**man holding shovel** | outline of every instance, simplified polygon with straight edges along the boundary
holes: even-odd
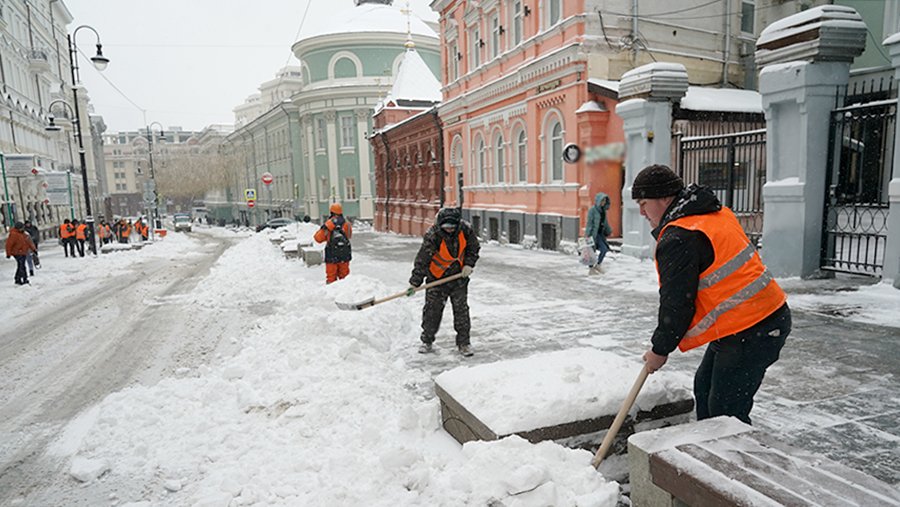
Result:
[[[733,213],[721,204],[711,190],[693,185],[685,189],[682,179],[665,165],[650,165],[637,174],[632,187],[632,198],[637,201],[641,213],[649,222],[657,242],[655,257],[660,286],[660,303],[657,326],[651,339],[652,347],[643,356],[649,374],[662,367],[676,347],[684,351],[707,344],[707,349],[695,375],[694,384],[698,420],[724,415],[733,416],[748,424],[754,397],[760,386],[767,368],[776,361],[791,329],[791,315],[784,293],[770,274]]]
[[[444,284],[427,288],[423,315],[420,353],[432,353],[432,345],[441,322],[444,308],[449,297],[452,306],[457,347],[461,355],[468,357],[474,355],[470,345],[470,320],[467,299],[468,277],[472,272],[479,257],[480,246],[476,235],[468,224],[461,220],[461,211],[457,208],[443,208],[438,213],[434,224],[425,234],[423,242],[417,255],[409,282],[411,286],[406,294],[411,296],[424,280],[431,282],[461,273],[462,277]]]

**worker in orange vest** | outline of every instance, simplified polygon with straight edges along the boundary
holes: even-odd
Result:
[[[63,224],[60,225],[59,234],[60,240],[64,250],[65,256],[69,258],[71,250],[71,256],[75,258],[75,228],[69,219],[65,219]]]
[[[333,203],[330,207],[330,217],[314,235],[315,241],[319,243],[326,242],[325,252],[326,274],[326,285],[349,275],[349,264],[352,258],[350,240],[352,236],[352,226],[344,217],[341,203]]]
[[[84,257],[85,248],[84,245],[87,238],[87,227],[86,223],[80,223],[77,219],[72,221],[75,228],[75,236],[76,244],[78,251],[80,257]]]
[[[695,375],[694,388],[698,420],[724,415],[735,417],[748,424],[754,397],[762,382],[767,368],[776,361],[791,329],[791,314],[785,294],[763,264],[755,245],[747,237],[733,212],[722,204],[709,188],[692,185],[686,189],[680,177],[665,165],[652,165],[645,168],[635,177],[631,192],[657,241],[655,257],[660,287],[660,306],[657,326],[651,338],[652,347],[643,356],[647,372],[652,373],[662,367],[676,347],[683,351],[708,345]]]
[[[415,294],[414,288],[421,286],[424,281],[433,282],[446,277],[461,273],[462,278],[427,289],[423,311],[420,353],[432,353],[436,333],[439,329],[447,299],[451,301],[456,335],[456,343],[459,353],[466,357],[473,356],[470,340],[470,320],[467,293],[469,278],[479,257],[480,246],[477,236],[468,223],[462,220],[460,208],[444,208],[438,212],[434,224],[425,233],[422,244],[415,259],[407,295]]]

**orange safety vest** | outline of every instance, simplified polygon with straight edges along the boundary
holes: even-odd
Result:
[[[466,246],[466,241],[465,236],[462,231],[459,231],[458,238],[459,246],[456,258],[450,254],[445,240],[442,238],[439,251],[434,254],[430,266],[430,273],[437,279],[442,278],[447,269],[451,267],[455,261],[462,266],[464,262],[464,253]]]
[[[67,239],[74,236],[74,230],[70,224],[60,224],[60,237],[63,239]]]
[[[101,225],[99,229],[99,234],[100,238],[104,239],[110,236],[110,229],[109,225]]]
[[[127,224],[124,224],[123,228],[121,230],[121,235],[126,238],[130,236],[131,230],[131,225]]]
[[[682,217],[666,224],[660,233],[659,238],[670,225],[701,232],[709,238],[714,252],[714,261],[706,270],[700,273],[698,291],[695,301],[695,312],[687,332],[680,342],[679,347],[683,352],[750,328],[778,310],[786,301],[786,295],[769,273],[755,248],[748,239],[735,216],[729,208],[723,207],[719,212]],[[659,267],[657,260],[657,274]]]
[[[85,240],[86,238],[86,228],[87,228],[86,224],[79,224],[76,229],[75,235],[77,239],[81,240]]]

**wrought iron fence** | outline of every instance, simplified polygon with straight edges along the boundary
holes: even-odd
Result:
[[[690,136],[676,135],[677,171],[687,184],[694,183],[708,187],[717,195],[722,203],[734,212],[751,242],[758,246],[762,235],[763,218],[762,190],[766,174],[766,129],[759,129],[714,135]]]
[[[888,189],[894,156],[897,101],[893,80],[887,79],[865,83],[849,88],[839,89],[836,93],[836,106],[831,115],[821,258],[821,268],[825,270],[875,276],[881,276],[887,239],[889,206]]]

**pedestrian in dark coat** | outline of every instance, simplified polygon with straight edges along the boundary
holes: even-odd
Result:
[[[467,293],[469,277],[473,271],[479,257],[480,244],[476,235],[469,224],[461,219],[461,211],[457,208],[443,208],[437,215],[435,222],[426,233],[415,260],[410,280],[409,296],[414,293],[413,289],[422,285],[423,281],[431,282],[460,273],[464,277],[426,290],[426,297],[423,313],[420,353],[431,352],[436,333],[439,329],[447,299],[449,298],[452,306],[456,336],[456,344],[460,353],[465,356],[473,355],[470,343],[470,320]]]
[[[31,221],[26,220],[24,224],[24,232],[28,235],[35,247],[34,252],[29,252],[26,256],[26,263],[30,277],[33,276],[35,267],[40,267],[40,262],[37,256],[37,251],[40,240],[40,234],[38,229]]]
[[[29,283],[26,268],[26,255],[30,252],[35,252],[36,248],[28,235],[24,231],[24,224],[21,222],[16,222],[10,231],[5,244],[6,258],[14,257],[17,263],[17,269],[15,273],[15,281],[16,285],[23,285]]]
[[[324,254],[326,269],[326,285],[349,276],[350,270],[349,266],[352,259],[352,247],[350,241],[352,237],[352,225],[343,215],[342,204],[333,202],[330,207],[330,216],[314,235],[314,240],[319,243],[326,243]]]
[[[669,354],[678,348],[684,351],[707,344],[706,351],[695,375],[694,386],[698,420],[724,415],[733,416],[748,424],[755,394],[761,385],[767,368],[776,361],[791,329],[791,315],[784,293],[763,264],[754,244],[748,239],[736,217],[709,189],[693,185],[685,189],[682,179],[664,165],[652,165],[641,171],[634,180],[632,193],[657,240],[655,255],[660,287],[660,303],[657,326],[651,338],[652,347],[643,356],[647,370],[652,373],[664,365]]]
[[[593,240],[594,248],[596,255],[596,262],[589,266],[591,274],[600,274],[600,266],[609,250],[609,246],[606,238],[612,233],[607,217],[607,212],[610,206],[610,200],[608,195],[602,192],[598,192],[595,197],[595,204],[588,211],[585,235]]]

